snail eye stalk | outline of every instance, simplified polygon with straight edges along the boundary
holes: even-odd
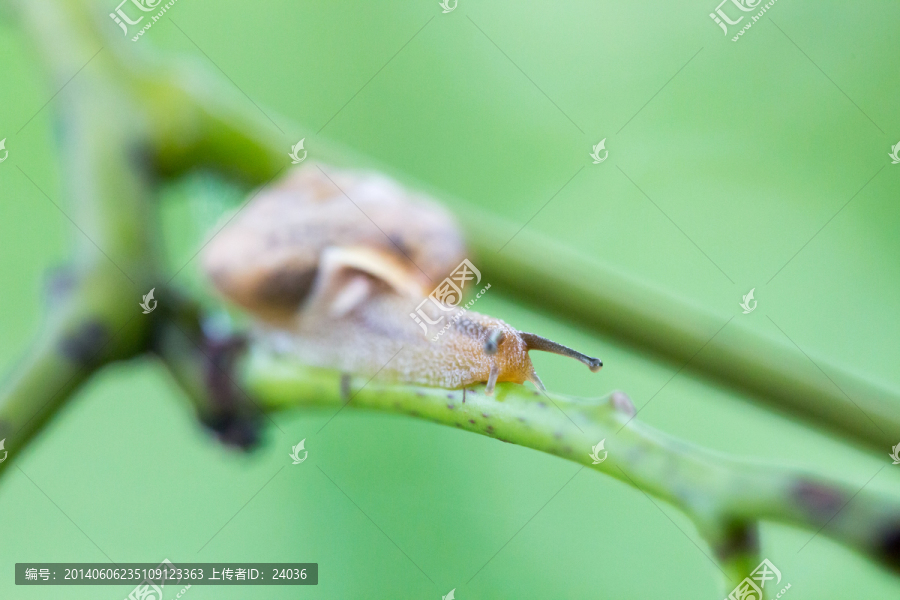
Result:
[[[601,359],[589,357],[572,349],[537,335],[529,333],[520,332],[520,337],[525,342],[527,350],[536,350],[548,352],[576,359],[589,367],[592,372],[598,372],[603,366]]]

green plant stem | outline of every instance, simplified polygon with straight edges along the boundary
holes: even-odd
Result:
[[[255,352],[245,366],[243,384],[262,406],[278,409],[317,405],[370,409],[409,415],[553,454],[614,477],[678,508],[690,517],[710,545],[717,560],[728,566],[727,580],[735,585],[760,562],[754,522],[761,518],[817,532],[857,550],[900,574],[900,501],[796,470],[728,457],[684,442],[630,417],[627,397],[619,391],[599,400],[585,400],[554,394],[543,396],[521,385],[501,384],[493,397],[485,395],[481,384],[464,392],[370,381],[353,377],[350,386],[350,401],[342,396],[339,372],[311,368]],[[608,459],[593,465],[590,449],[605,438]]]
[[[151,208],[148,164],[141,157],[143,118],[136,103],[118,87],[109,56],[103,56],[96,38],[80,34],[89,27],[89,17],[71,2],[32,1],[18,3],[23,20],[34,35],[55,89],[64,88],[60,109],[63,126],[60,141],[66,185],[64,198],[53,198],[44,182],[35,180],[27,165],[17,165],[23,177],[29,180],[36,202],[50,202],[59,210],[61,218],[72,222],[75,250],[65,273],[54,282],[46,323],[32,349],[14,369],[0,390],[0,439],[4,439],[13,459],[0,464],[0,468],[8,468],[26,443],[87,377],[107,362],[132,356],[144,350],[152,319],[142,315],[137,305],[141,295],[156,285],[157,257],[154,241],[160,237],[147,218]],[[88,67],[82,62],[93,56]]]
[[[132,356],[143,347],[146,329],[134,307],[133,295],[123,299],[118,275],[111,272],[109,267],[99,267],[81,275],[72,288],[58,291],[60,297],[52,299],[51,313],[43,330],[30,350],[13,368],[0,389],[0,439],[5,439],[9,458],[0,464],[0,473],[11,466],[29,441],[87,378],[103,365],[111,361]]]
[[[460,212],[479,267],[495,287],[527,300],[544,310],[553,311],[653,351],[675,362],[751,391],[774,405],[840,433],[856,443],[881,453],[900,440],[900,392],[818,357],[806,354],[774,328],[774,336],[765,336],[741,324],[736,300],[736,313],[716,313],[700,307],[582,255],[554,241],[526,229],[517,235],[515,243],[498,252],[499,246],[515,234],[517,228],[474,207]]]

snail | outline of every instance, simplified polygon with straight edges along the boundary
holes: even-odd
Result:
[[[576,358],[596,373],[603,362],[537,335],[518,331],[499,319],[458,308],[459,293],[437,298],[432,293],[459,266],[475,267],[464,258],[465,248],[460,230],[449,213],[426,196],[414,194],[382,174],[307,164],[288,173],[280,182],[259,192],[203,249],[202,267],[219,293],[254,316],[264,339],[305,363],[393,381],[456,389],[483,382],[491,395],[497,382],[532,383],[540,390],[545,389],[529,358],[530,349]],[[428,338],[426,322],[444,327],[438,335]],[[462,285],[474,276],[463,268]]]

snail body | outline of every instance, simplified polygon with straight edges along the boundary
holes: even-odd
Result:
[[[542,350],[577,358],[596,372],[603,363],[534,334],[520,332],[499,319],[470,311],[464,312],[434,298],[424,302],[434,288],[464,261],[464,243],[452,216],[429,199],[413,195],[383,175],[340,170],[316,165],[303,165],[278,185],[257,195],[205,247],[202,266],[220,293],[256,316],[264,336],[305,363],[381,379],[455,389],[485,381],[490,394],[497,382],[532,383],[543,389],[527,351]],[[427,329],[417,315],[444,328],[439,336],[422,335]]]

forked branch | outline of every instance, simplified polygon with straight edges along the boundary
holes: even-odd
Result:
[[[135,53],[99,29],[92,3],[85,0],[18,0],[17,5],[59,87],[80,67],[75,57],[104,48],[93,65],[68,85],[63,131],[77,132],[64,141],[68,178],[65,186],[75,218],[84,228],[69,294],[35,345],[0,391],[0,433],[16,454],[94,370],[114,360],[153,353],[161,357],[204,420],[228,440],[243,445],[253,441],[245,426],[258,406],[270,410],[319,405],[370,409],[404,414],[478,433],[558,456],[612,476],[678,508],[693,520],[730,584],[740,581],[758,562],[757,522],[775,520],[825,535],[860,552],[895,572],[900,572],[900,504],[895,499],[794,470],[731,458],[677,440],[634,419],[632,403],[619,391],[597,401],[550,394],[545,397],[522,386],[500,383],[493,398],[480,386],[463,391],[390,384],[343,377],[337,372],[314,369],[252,351],[242,371],[233,370],[239,346],[206,337],[196,303],[188,296],[145,319],[136,306],[140,293],[171,278],[161,270],[159,230],[147,225],[158,183],[197,167],[210,168],[254,186],[266,183],[287,167],[286,150],[250,110],[244,110],[220,79],[202,70]],[[561,290],[556,299],[582,298],[585,302],[565,309],[595,323],[644,342],[653,329],[664,352],[674,356],[705,340],[717,320],[692,309],[673,312],[665,299],[606,273],[603,286],[588,268],[576,282],[570,269],[556,269],[545,253],[536,258],[484,252],[493,256],[492,273],[515,289],[539,273]],[[699,360],[735,379],[767,380],[770,392],[839,427],[847,413],[844,399],[815,382],[798,382],[790,372],[798,356],[764,340]],[[866,406],[890,432],[900,425],[895,394],[870,387],[872,402]],[[340,164],[371,165],[364,159],[317,139],[317,158]],[[857,439],[865,438],[868,425],[858,419],[842,428]],[[591,449],[605,439],[607,458],[600,463],[590,457]],[[90,240],[101,240],[104,258]],[[244,389],[252,396],[239,401]]]

